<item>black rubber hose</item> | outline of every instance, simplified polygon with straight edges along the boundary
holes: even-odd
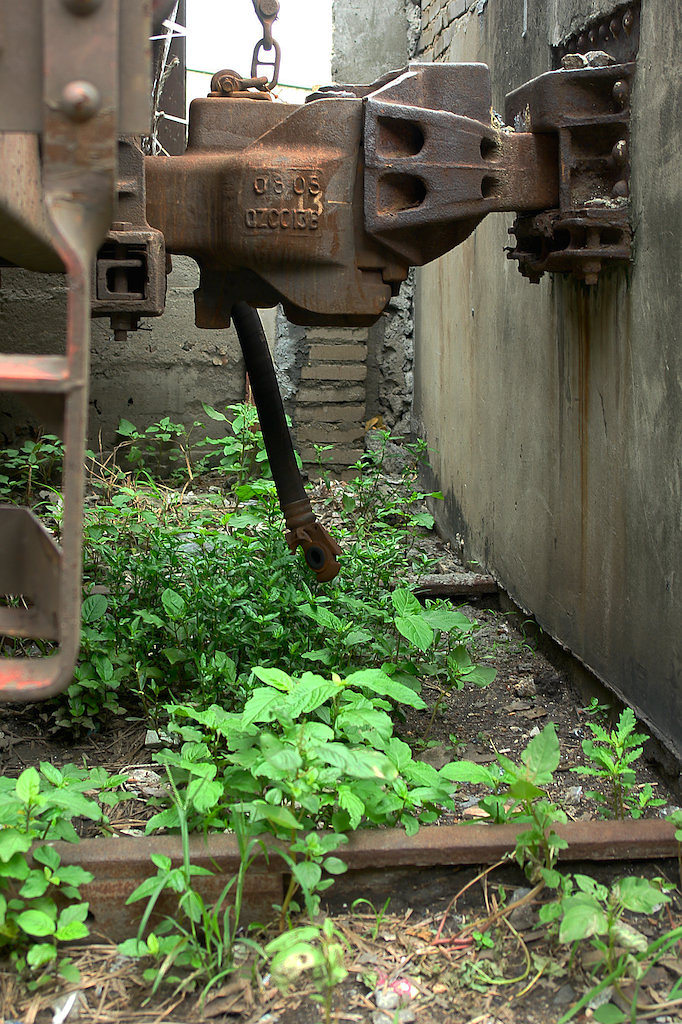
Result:
[[[244,302],[236,302],[232,308],[231,314],[238,337],[258,414],[262,434],[280,504],[283,510],[289,505],[308,500],[296,459],[272,359],[260,316],[256,310]]]

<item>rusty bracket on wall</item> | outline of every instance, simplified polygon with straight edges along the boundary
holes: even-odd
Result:
[[[558,139],[559,171],[559,201],[556,207],[537,214],[519,215],[510,232],[516,236],[516,245],[508,253],[509,258],[518,261],[521,273],[535,283],[546,271],[570,273],[590,286],[596,284],[601,270],[610,265],[627,263],[631,257],[632,234],[629,219],[629,144],[630,100],[635,64],[588,67],[578,61],[575,69],[548,72],[507,96],[506,119],[523,131],[552,135]]]

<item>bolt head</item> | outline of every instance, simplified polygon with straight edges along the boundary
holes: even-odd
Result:
[[[623,27],[628,35],[629,35],[632,29],[634,22],[634,17],[633,12],[629,10],[624,13],[622,21]]]
[[[627,198],[629,195],[629,189],[628,184],[625,180],[621,180],[616,183],[613,189],[612,195],[616,198]]]
[[[619,140],[614,146],[612,150],[612,155],[614,162],[617,166],[624,166],[627,160],[628,152],[627,142],[624,140]]]
[[[63,0],[64,6],[74,14],[80,16],[87,16],[92,14],[101,6],[102,0]]]
[[[617,37],[620,29],[620,23],[618,19],[615,18],[611,20],[609,27],[611,32],[614,37]]]
[[[627,103],[629,95],[629,90],[628,83],[622,80],[618,80],[614,84],[612,92],[613,97],[619,107],[623,108]]]
[[[76,122],[85,122],[94,116],[99,109],[101,101],[99,90],[92,83],[81,80],[74,80],[66,85],[62,92],[60,106],[67,117]]]

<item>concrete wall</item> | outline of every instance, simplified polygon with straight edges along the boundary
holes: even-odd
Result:
[[[126,343],[115,343],[107,318],[92,321],[90,412],[87,443],[95,447],[101,434],[104,447],[114,444],[119,420],[126,417],[140,429],[168,414],[174,421],[190,423],[199,418],[206,421],[209,432],[221,428],[202,413],[201,401],[220,407],[243,400],[245,384],[244,368],[235,331],[198,330],[194,325],[193,289],[198,286],[198,267],[189,258],[175,258],[168,282],[167,310],[161,318],[142,321],[141,330],[129,333]],[[62,276],[37,274],[12,268],[3,268],[0,295],[0,350],[8,352],[58,352],[64,350],[65,324],[65,288]],[[0,436],[11,437],[37,421],[15,397],[0,395]],[[271,316],[271,332],[275,321]]]
[[[682,7],[667,0],[644,0],[633,108],[632,141],[632,214],[636,251],[631,269],[607,272],[593,289],[558,276],[546,276],[538,286],[531,286],[503,256],[511,217],[490,216],[458,250],[417,274],[416,427],[428,439],[435,479],[446,498],[438,517],[445,533],[458,540],[465,556],[486,566],[520,605],[534,613],[541,625],[641,713],[667,745],[682,753],[682,363],[679,355],[682,332],[682,175],[682,95],[678,41],[682,33]],[[605,0],[532,0],[524,35],[522,0],[480,0],[468,9],[463,0],[434,1],[423,9],[425,58],[484,61],[492,67],[494,108],[503,110],[505,93],[551,67],[550,46],[616,5]]]

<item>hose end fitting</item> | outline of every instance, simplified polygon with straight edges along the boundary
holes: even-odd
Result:
[[[343,550],[316,518],[307,499],[289,505],[283,510],[288,530],[285,537],[292,554],[301,546],[306,562],[315,573],[319,582],[324,583],[329,582],[337,576],[340,570],[340,565],[337,559]]]

